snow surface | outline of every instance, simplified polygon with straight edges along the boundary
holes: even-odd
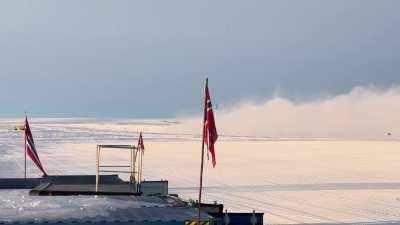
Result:
[[[139,209],[142,207],[162,207],[167,205],[159,202],[151,202],[141,201],[128,196],[51,196],[30,196],[27,190],[9,190],[0,192],[0,222],[29,222],[52,221],[59,221],[89,220],[94,221],[123,219],[131,217],[130,213],[121,214],[116,212],[126,209]]]
[[[227,136],[221,138],[217,145],[217,166],[214,170],[208,160],[205,165],[204,193],[205,200],[222,202],[229,211],[249,212],[253,210],[265,213],[265,222],[269,224],[370,222],[393,221],[400,221],[400,142],[396,141],[318,140],[276,140],[260,137]],[[168,179],[171,193],[177,193],[186,198],[197,199],[201,143],[198,134],[185,133],[173,129],[177,122],[161,120],[106,120],[84,119],[37,119],[30,122],[41,160],[49,174],[95,174],[95,150],[97,144],[135,144],[138,132],[143,129],[146,148],[144,163],[144,177],[151,180]],[[24,121],[12,119],[0,119],[0,178],[23,177],[23,133],[14,131],[12,127]],[[7,190],[0,192],[0,219],[7,219],[14,212],[26,217],[29,210],[38,206],[53,208],[62,207],[70,207],[78,210],[72,214],[79,216],[79,205],[84,205],[87,200],[95,212],[100,207],[113,207],[113,200],[85,199],[71,200],[71,202],[58,202],[56,206],[47,206],[40,200]],[[106,153],[105,163],[120,163],[129,158],[125,151],[111,151]],[[38,170],[28,161],[28,174],[31,178],[40,176]],[[23,203],[29,197],[29,203]]]

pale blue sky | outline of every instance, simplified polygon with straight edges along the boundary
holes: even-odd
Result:
[[[266,100],[276,93],[296,101],[303,101],[347,92],[356,85],[374,85],[385,88],[400,83],[400,1],[393,0],[371,1],[364,0],[310,1],[228,1],[181,1],[0,1],[0,116],[22,116],[25,109],[35,116],[146,117],[170,117],[180,113],[195,113],[201,111],[203,80],[208,75],[216,104],[222,106],[231,104],[242,99]]]

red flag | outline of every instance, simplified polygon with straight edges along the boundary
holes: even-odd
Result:
[[[139,137],[138,142],[138,146],[137,146],[140,151],[141,149],[143,153],[145,149],[142,135],[142,133],[141,131]]]
[[[38,153],[37,153],[33,138],[28,121],[27,117],[26,116],[25,125],[25,153],[28,154],[28,155],[37,167],[43,172],[44,176],[47,176],[47,174],[44,170],[39,158]]]
[[[208,87],[208,82],[206,83],[205,92],[205,99],[206,97],[205,104],[205,113],[204,120],[205,118],[204,125],[204,141],[206,145],[207,143],[208,149],[208,150],[211,154],[212,158],[212,164],[214,168],[216,164],[215,150],[214,145],[218,138],[218,135],[215,123],[214,117],[211,100]]]

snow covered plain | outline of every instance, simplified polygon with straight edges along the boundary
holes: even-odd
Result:
[[[282,140],[257,137],[223,136],[217,146],[217,166],[214,170],[208,161],[205,167],[205,200],[211,202],[216,201],[224,203],[226,208],[231,211],[249,212],[254,210],[265,213],[265,223],[271,224],[316,223],[361,223],[400,222],[400,142],[387,140],[383,141],[325,140]],[[178,125],[173,121],[143,120],[50,119],[35,119],[30,122],[41,160],[49,174],[95,174],[95,150],[97,144],[136,144],[137,132],[143,129],[146,148],[144,163],[144,178],[153,180],[168,179],[171,193],[177,193],[186,198],[197,198],[199,173],[200,141],[200,134],[181,133],[173,128]],[[23,177],[23,133],[14,131],[12,127],[24,121],[13,119],[0,119],[0,178]],[[105,163],[121,163],[128,159],[128,155],[122,151],[106,152]],[[0,194],[0,204],[5,209],[11,200],[6,197],[14,192],[2,190]],[[33,177],[41,176],[29,160],[28,165],[28,176]]]

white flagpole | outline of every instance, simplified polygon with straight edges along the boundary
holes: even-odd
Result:
[[[143,149],[142,149],[140,157],[140,185],[142,181],[143,167]]]
[[[200,225],[201,217],[201,206],[202,196],[203,178],[204,159],[204,152],[205,148],[204,139],[205,126],[206,118],[207,102],[206,91],[203,92],[205,93],[204,100],[204,113],[203,124],[202,143],[201,158],[200,177],[199,197],[198,202],[198,213],[197,224]],[[208,85],[208,79],[207,77],[205,84],[205,89],[204,89],[205,91]]]
[[[24,176],[25,180],[27,179],[27,175],[26,170],[27,166],[26,147],[27,142],[26,144],[27,141],[25,129],[26,129],[27,121],[27,114],[25,111],[25,116],[26,116],[25,120],[24,133],[25,138],[24,143]]]

